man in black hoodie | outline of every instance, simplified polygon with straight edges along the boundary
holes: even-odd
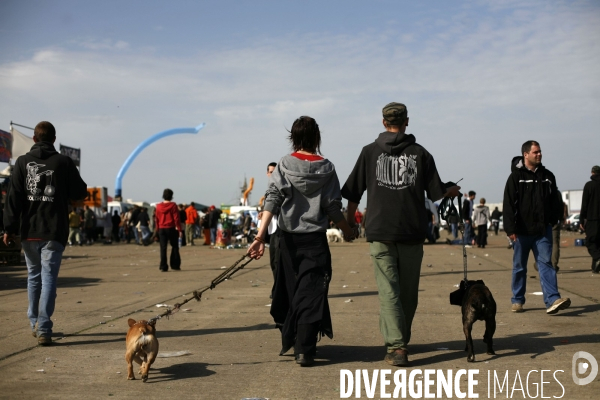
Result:
[[[580,216],[580,222],[581,228],[585,230],[586,236],[586,244],[589,253],[592,257],[592,271],[595,273],[600,273],[600,166],[594,166],[592,168],[590,181],[585,184],[583,194]]]
[[[33,139],[35,143],[28,153],[18,158],[14,167],[5,206],[4,219],[5,230],[4,241],[7,245],[14,241],[14,236],[20,232],[28,270],[28,294],[29,302],[28,313],[33,335],[40,345],[50,345],[53,324],[51,320],[55,305],[57,278],[65,245],[68,237],[68,208],[69,200],[83,200],[87,195],[87,185],[81,178],[72,159],[57,152],[53,145],[56,138],[55,129],[51,123],[43,121],[36,126]]]
[[[527,274],[527,264],[529,252],[533,250],[539,273],[542,291],[547,314],[554,314],[569,307],[571,302],[569,298],[561,298],[557,285],[556,269],[551,265],[552,245],[552,226],[562,219],[563,208],[558,192],[555,176],[541,164],[542,152],[538,142],[531,140],[524,143],[521,150],[523,156],[513,158],[511,172],[505,187],[503,205],[504,227],[506,234],[514,243],[512,282],[512,312],[522,312],[525,301]]]
[[[409,121],[406,106],[400,103],[390,103],[383,108],[383,124],[386,130],[372,143],[364,147],[342,190],[342,196],[348,200],[347,222],[352,227],[356,225],[354,215],[363,194],[367,190],[366,238],[370,245],[370,253],[374,266],[380,301],[380,328],[387,350],[384,360],[391,365],[408,366],[408,345],[411,334],[411,326],[418,303],[418,290],[424,242],[427,232],[428,220],[425,205],[425,191],[433,202],[445,196],[458,196],[460,187],[454,186],[447,189],[440,179],[432,156],[421,146],[416,143],[415,136],[404,134]]]

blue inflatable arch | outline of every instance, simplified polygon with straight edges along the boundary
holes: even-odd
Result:
[[[115,185],[115,197],[120,199],[122,196],[122,179],[132,163],[139,154],[148,146],[156,141],[165,137],[177,134],[197,134],[206,124],[202,123],[196,127],[184,128],[175,128],[163,131],[152,136],[141,143],[136,148],[127,158],[119,171],[116,178]]]

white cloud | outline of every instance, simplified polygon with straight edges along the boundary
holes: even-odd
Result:
[[[467,188],[473,188],[490,200],[499,202],[511,159],[523,141],[534,137],[542,143],[546,161],[566,190],[583,186],[591,164],[597,163],[592,146],[599,122],[600,88],[597,71],[600,60],[599,30],[600,16],[577,7],[524,6],[504,3],[496,14],[479,15],[466,7],[452,18],[438,21],[439,33],[426,24],[412,32],[398,32],[388,23],[385,32],[358,32],[354,35],[324,36],[317,34],[264,39],[249,47],[224,49],[189,57],[163,57],[116,40],[90,40],[78,43],[85,50],[43,49],[27,60],[0,64],[0,113],[4,118],[33,124],[45,118],[56,123],[64,144],[82,148],[82,174],[89,184],[108,186],[112,194],[114,177],[125,158],[141,140],[165,129],[207,122],[207,127],[197,135],[174,136],[150,146],[136,161],[124,179],[124,196],[156,201],[165,186],[174,188],[177,200],[216,203],[232,201],[243,175],[257,177],[255,200],[265,185],[264,166],[287,152],[286,130],[297,116],[309,114],[317,119],[323,133],[323,151],[336,164],[342,184],[362,146],[373,140],[381,129],[380,110],[389,101],[406,101],[411,119],[409,130],[434,154],[443,179],[463,179]]]
[[[116,41],[108,39],[103,40],[99,41],[90,39],[81,41],[76,44],[86,49],[93,50],[125,50],[129,49],[129,45],[127,42],[120,40]]]

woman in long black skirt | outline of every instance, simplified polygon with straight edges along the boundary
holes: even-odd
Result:
[[[293,123],[289,138],[294,152],[283,157],[277,165],[270,178],[259,232],[248,250],[248,256],[258,259],[264,254],[264,239],[273,214],[278,214],[278,227],[280,252],[279,267],[276,272],[271,313],[282,334],[281,356],[293,347],[296,363],[302,366],[311,366],[314,362],[318,334],[333,338],[333,333],[327,295],[332,272],[331,259],[326,234],[329,217],[342,230],[347,240],[353,239],[353,233],[343,216],[339,181],[333,164],[320,155],[321,138],[318,125],[313,118],[302,116]]]

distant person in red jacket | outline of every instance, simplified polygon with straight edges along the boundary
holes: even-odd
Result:
[[[180,270],[181,260],[179,250],[178,238],[182,236],[181,226],[179,212],[177,204],[171,201],[173,197],[173,190],[166,188],[163,193],[163,197],[164,201],[156,205],[155,216],[155,226],[157,230],[160,243],[160,257],[161,257],[159,269],[163,272],[167,272],[169,267],[167,260],[167,243],[170,243],[172,248],[170,258],[170,262],[171,270]]]
[[[358,229],[358,236],[356,237],[361,237],[361,230],[363,218],[363,213],[362,213],[357,209],[355,213],[355,219],[356,225]]]
[[[194,245],[194,227],[197,225],[199,216],[197,211],[193,202],[189,203],[191,204],[186,208],[185,213],[186,213],[185,228],[186,239],[187,245],[192,246]]]

